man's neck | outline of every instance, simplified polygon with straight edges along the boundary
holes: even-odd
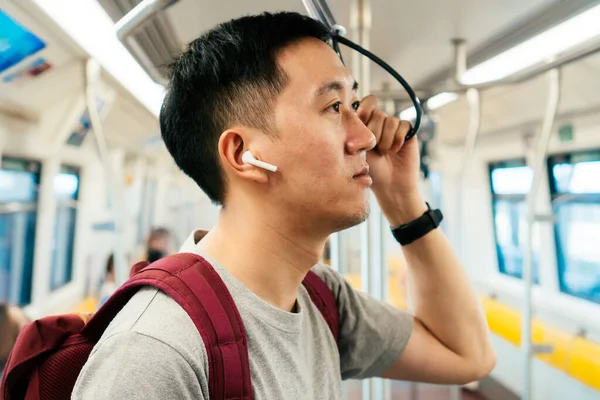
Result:
[[[273,212],[268,219],[263,215],[249,215],[230,208],[221,210],[217,224],[198,244],[199,248],[218,261],[234,276],[259,297],[276,307],[288,311],[294,310],[297,291],[309,269],[319,262],[326,238],[315,239],[294,231],[277,219]]]

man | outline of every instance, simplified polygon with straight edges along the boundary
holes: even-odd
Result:
[[[200,254],[210,261],[230,291],[247,330],[252,384],[256,399],[341,399],[341,378],[381,377],[443,383],[465,383],[486,376],[496,363],[484,317],[463,270],[443,233],[437,228],[404,247],[411,274],[415,308],[415,317],[353,290],[335,271],[317,264],[329,234],[362,223],[368,215],[367,199],[371,188],[391,226],[398,227],[419,218],[428,210],[418,190],[419,153],[416,139],[404,142],[410,124],[382,114],[372,96],[359,103],[355,82],[327,42],[330,34],[319,22],[292,12],[245,17],[225,23],[199,37],[173,64],[170,85],[160,116],[163,139],[179,167],[191,177],[215,203],[222,205],[218,221],[210,233],[195,232],[180,250]],[[188,316],[175,302],[154,288],[139,291],[110,325],[79,376],[74,399],[138,398],[143,399],[208,399],[208,364],[202,340]],[[340,317],[340,337],[338,346],[301,283],[310,267],[326,282],[336,296]],[[241,157],[248,149],[258,159],[278,166],[275,173],[244,163]]]

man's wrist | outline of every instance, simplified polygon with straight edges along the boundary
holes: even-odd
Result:
[[[421,194],[417,191],[410,193],[389,193],[381,194],[377,196],[378,201],[383,213],[393,229],[413,221],[422,216],[428,209],[426,204]]]

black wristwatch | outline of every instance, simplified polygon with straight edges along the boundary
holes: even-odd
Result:
[[[411,222],[400,226],[398,228],[392,229],[392,233],[395,238],[402,246],[407,245],[421,238],[438,227],[443,219],[442,212],[438,209],[432,210],[429,204],[427,203],[428,210],[422,216]]]

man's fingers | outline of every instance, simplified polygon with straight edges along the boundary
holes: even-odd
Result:
[[[373,112],[377,109],[377,98],[373,95],[369,95],[362,100],[360,105],[357,111],[357,114],[360,120],[366,125],[368,124],[372,117]]]
[[[391,150],[393,152],[397,152],[401,149],[405,142],[406,137],[412,128],[411,122],[401,120],[395,134],[394,143]]]
[[[402,147],[405,141],[406,136],[412,128],[411,124],[407,121],[401,121],[397,118],[388,116],[381,110],[377,108],[377,99],[374,95],[369,95],[362,100],[360,106],[357,111],[357,115],[361,120],[371,131],[374,135],[376,140],[376,148],[381,153],[390,152],[398,152]]]
[[[378,109],[375,109],[372,114],[367,126],[371,131],[374,135],[376,139],[376,145],[378,145],[380,141],[383,131],[384,124],[386,119],[386,116],[384,112]]]
[[[384,153],[390,151],[395,141],[396,134],[399,128],[401,121],[397,118],[388,116],[384,122],[382,134],[378,144],[377,145],[377,149],[380,153]]]

